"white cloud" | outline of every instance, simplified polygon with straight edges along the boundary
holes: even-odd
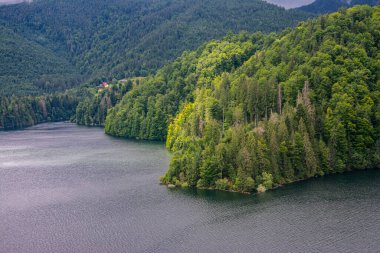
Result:
[[[316,0],[264,0],[270,3],[274,4],[287,8],[294,8],[302,6],[307,5],[315,1]]]

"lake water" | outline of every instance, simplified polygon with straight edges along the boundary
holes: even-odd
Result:
[[[169,163],[169,154],[162,143],[145,143],[113,138],[105,135],[102,129],[80,127],[67,123],[41,124],[23,131],[0,132],[0,252],[40,253],[81,252],[97,253],[140,252],[344,252],[380,252],[380,171],[365,171],[324,177],[290,185],[277,190],[258,195],[246,195],[222,192],[169,189],[158,184],[158,177],[164,173]]]

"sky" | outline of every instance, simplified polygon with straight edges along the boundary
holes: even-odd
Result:
[[[26,1],[24,0],[0,0],[0,4],[7,4],[18,3]]]
[[[316,0],[264,0],[266,1],[277,5],[282,6],[286,8],[293,8],[303,6],[311,3],[315,1]]]
[[[314,1],[315,0],[265,0],[268,2],[285,7],[286,8],[293,8],[301,6],[306,5]],[[0,4],[2,4],[7,3],[7,4],[23,2],[25,0],[0,0]]]

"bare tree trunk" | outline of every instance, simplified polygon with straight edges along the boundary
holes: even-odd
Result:
[[[278,86],[278,97],[277,101],[278,113],[281,114],[282,114],[282,89],[281,82]]]
[[[225,121],[225,109],[223,106],[222,115],[222,132],[224,135],[224,131],[225,125],[224,127]]]

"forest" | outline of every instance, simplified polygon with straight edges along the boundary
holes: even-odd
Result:
[[[105,127],[106,133],[113,135],[131,138],[165,141],[169,123],[179,111],[180,108],[186,103],[194,100],[194,90],[198,87],[209,84],[213,78],[222,73],[238,67],[266,43],[270,40],[271,36],[265,37],[260,33],[256,33],[251,35],[247,33],[242,33],[238,35],[230,34],[220,41],[212,41],[204,45],[195,51],[185,53],[175,61],[162,69],[154,76],[147,77],[140,85],[128,92],[116,106],[109,111]]]
[[[103,83],[106,87],[100,85],[97,90],[93,89],[88,89],[92,91],[81,101],[79,103],[76,109],[75,121],[78,125],[95,126],[105,126],[105,121],[108,111],[119,103],[123,96],[134,87],[140,84],[140,81],[144,79],[141,77],[139,78],[130,78],[121,80],[113,84]]]
[[[245,192],[264,191],[287,183],[332,173],[361,169],[376,168],[380,163],[380,50],[380,7],[358,6],[302,23],[294,29],[288,29],[278,34],[244,33],[237,35],[230,34],[221,40],[211,42],[192,52],[185,52],[182,56],[127,92],[119,104],[109,111],[106,121],[106,132],[113,135],[139,139],[166,140],[167,148],[174,153],[168,171],[160,180],[165,184]]]
[[[90,93],[88,88],[82,87],[69,90],[64,92],[46,95],[32,96],[33,95],[25,96],[0,96],[0,130],[8,130],[21,129],[41,123],[46,122],[69,121],[67,120],[76,121],[75,117],[78,104],[85,98],[89,97]]]
[[[1,38],[0,43],[0,95],[4,95],[8,96],[13,95],[21,96],[26,95],[38,95],[42,93],[50,93],[58,91],[61,92],[78,84],[83,79],[79,73],[72,65],[69,61],[62,57],[57,56],[53,51],[48,49],[17,34],[10,29],[2,26],[0,21],[0,34]]]
[[[94,31],[110,32],[95,26],[81,30],[80,19],[74,11],[69,23],[41,21],[47,3],[52,9],[58,2],[42,0],[30,5],[24,4],[7,7],[16,9],[23,15],[17,16],[0,9],[0,19],[5,27],[0,30],[11,39],[2,41],[0,52],[6,58],[9,51],[16,55],[17,44],[21,45],[19,55],[23,57],[24,75],[11,74],[19,68],[17,64],[3,64],[2,76],[4,84],[0,94],[0,130],[19,129],[42,122],[67,120],[89,126],[104,126],[107,134],[121,137],[145,140],[166,141],[166,146],[173,154],[167,173],[160,178],[161,182],[171,186],[193,187],[243,192],[264,191],[284,184],[332,173],[380,167],[380,7],[356,6],[300,23],[297,27],[274,33],[229,32],[224,38],[203,42],[211,37],[201,36],[199,41],[186,46],[182,39],[190,42],[195,34],[179,37],[170,43],[182,46],[170,56],[173,48],[151,50],[149,46],[166,45],[164,41],[149,37],[160,43],[147,43],[142,49],[136,44],[134,49],[150,53],[136,62],[149,61],[152,65],[134,65],[129,62],[128,52],[112,54],[114,48],[87,44],[81,40]],[[291,25],[294,20],[310,17],[300,11],[295,14],[288,24],[282,24],[282,18],[272,20],[264,31],[269,32]],[[162,14],[174,8],[170,0],[163,6],[161,1],[152,7],[143,1],[133,6]],[[261,3],[257,7],[259,15],[274,15],[259,11],[266,7],[283,15],[291,15],[286,10]],[[37,22],[29,27],[12,27],[12,22],[23,18]],[[207,20],[230,20],[219,16],[204,16],[200,8],[199,16],[203,22],[194,21],[196,26]],[[101,17],[96,25],[117,24],[119,15],[113,21]],[[99,43],[114,42],[115,37],[102,34]],[[173,17],[169,20],[180,20],[198,15],[186,13]],[[73,88],[85,76],[93,78],[92,82]],[[115,66],[111,62],[127,64],[112,74]],[[159,24],[160,32],[174,31],[165,25]],[[225,7],[226,2],[216,1],[214,9]],[[250,11],[240,17],[243,25],[250,25],[243,19],[251,15]],[[59,2],[60,8],[71,8],[70,2]],[[175,61],[167,62],[185,49],[198,49],[185,51]],[[228,6],[234,14],[237,2],[231,2]],[[69,29],[78,29],[78,38],[69,38],[75,32]],[[19,95],[10,96],[17,87],[21,87]],[[12,81],[22,85],[16,86],[6,76],[18,77]],[[32,64],[39,56],[44,64]],[[222,36],[207,30],[212,38]],[[101,1],[93,4],[105,8]],[[165,55],[148,55],[157,51]],[[262,29],[260,24],[251,30]],[[111,77],[110,85],[104,81]],[[129,75],[142,77],[123,78]],[[217,22],[225,28],[229,25]],[[77,64],[83,67],[77,72]],[[78,26],[70,25],[76,20]],[[177,4],[187,4],[178,0]],[[234,27],[235,32],[242,27]],[[153,63],[160,58],[161,63]],[[180,9],[186,7],[174,5]]]
[[[278,31],[290,26],[294,26],[300,21],[308,18],[312,15],[299,11],[289,11],[258,0],[250,1],[202,1],[142,0],[81,1],[75,0],[62,1],[48,0],[40,0],[29,3],[24,3],[0,7],[0,36],[4,39],[0,40],[0,87],[2,122],[0,129],[17,129],[45,121],[71,118],[79,124],[104,126],[108,109],[114,106],[123,96],[128,85],[121,87],[115,86],[103,93],[97,93],[97,86],[105,81],[116,84],[118,80],[128,77],[147,76],[177,57],[185,50],[195,49],[210,39],[220,38],[230,31]],[[70,103],[53,103],[62,105],[61,112],[65,112],[65,116],[42,116],[38,102],[41,97],[62,99],[68,92],[70,99],[78,102],[78,109],[73,111]],[[83,101],[70,96],[82,87],[89,87]],[[69,89],[74,91],[64,92]],[[24,108],[22,113],[19,108]]]
[[[338,11],[341,8],[348,8],[352,7],[356,5],[366,5],[375,6],[380,4],[380,0],[316,0],[310,4],[297,8],[299,10],[312,13],[319,14],[329,13]]]
[[[286,10],[259,0],[226,1],[222,0],[196,0],[192,1],[180,0],[83,0],[37,0],[28,3],[0,6],[0,36],[3,38],[0,43],[0,95],[36,95],[60,91],[86,83],[97,85],[103,81],[119,80],[128,77],[146,76],[154,73],[160,68],[179,56],[186,50],[194,50],[210,39],[221,39],[228,31],[237,32],[244,30],[251,32],[260,31],[266,32],[279,31],[287,27],[294,26],[300,21],[307,19],[313,15],[297,10]]]

